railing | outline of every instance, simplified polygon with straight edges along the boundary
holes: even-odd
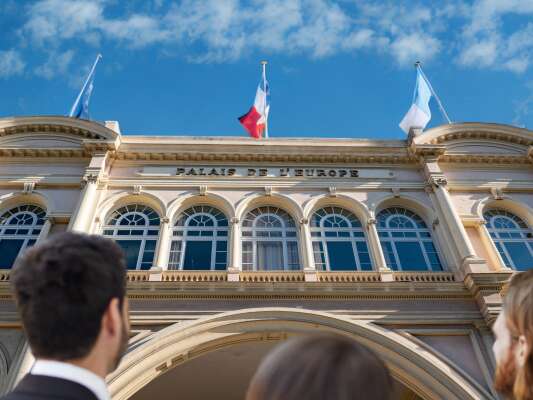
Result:
[[[452,273],[442,272],[393,272],[394,281],[402,282],[455,282],[455,278]]]
[[[250,272],[240,272],[239,277],[241,282],[304,282],[305,280],[304,271],[257,271],[253,272],[249,271]]]
[[[333,282],[337,283],[350,282],[381,282],[381,277],[379,272],[363,272],[341,271],[336,272],[318,272],[318,282]]]
[[[0,281],[9,281],[10,277],[10,271],[8,270],[0,270]]]
[[[163,271],[161,280],[165,282],[218,282],[227,281],[227,275],[226,271]]]
[[[131,271],[127,271],[127,281],[130,282],[135,282],[148,281],[150,276],[150,272],[148,271],[133,271],[129,270]]]

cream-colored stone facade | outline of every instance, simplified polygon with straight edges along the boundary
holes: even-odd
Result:
[[[343,139],[271,139],[259,141],[235,137],[121,136],[117,122],[103,124],[61,117],[21,117],[0,119],[0,217],[16,207],[31,205],[43,211],[42,223],[25,244],[36,242],[54,233],[67,230],[110,235],[112,218],[121,208],[135,205],[149,209],[157,220],[141,243],[148,258],[139,258],[128,275],[133,333],[129,351],[117,371],[108,378],[114,399],[185,398],[240,398],[261,357],[276,343],[288,337],[322,331],[346,334],[376,350],[385,360],[398,384],[398,399],[498,399],[490,384],[494,366],[490,325],[501,308],[501,288],[516,269],[532,267],[512,260],[512,246],[495,242],[486,223],[489,210],[507,213],[521,223],[513,234],[524,236],[515,240],[532,250],[533,204],[533,131],[503,125],[474,123],[445,125],[422,133],[414,130],[406,141]],[[221,263],[212,261],[212,270],[191,270],[175,242],[182,233],[176,222],[185,210],[202,206],[215,208],[227,222]],[[9,288],[9,269],[0,271],[0,386],[7,391],[31,365],[32,359],[23,338]],[[318,244],[322,225],[316,225],[316,213],[325,208],[339,210],[356,222],[352,241],[357,260],[350,269],[320,258],[337,248],[323,239],[324,248]],[[254,246],[264,239],[250,240],[249,213],[259,207],[269,207],[292,224],[278,244],[284,268],[270,271]],[[428,269],[413,271],[399,243],[388,247],[383,220],[386,210],[405,210],[424,227],[418,233]],[[214,261],[220,248],[213,248]]]

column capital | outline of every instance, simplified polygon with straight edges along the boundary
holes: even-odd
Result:
[[[230,219],[230,223],[233,224],[238,224],[239,222],[239,218],[237,217],[231,217]]]
[[[310,221],[306,218],[302,218],[299,220],[299,224],[302,225],[307,225],[309,222]]]
[[[444,187],[448,184],[447,180],[444,175],[430,175],[427,180],[426,184],[430,186],[431,188]]]
[[[167,216],[163,216],[165,217],[162,217],[160,221],[161,221],[162,224],[168,224],[170,222],[170,218]]]

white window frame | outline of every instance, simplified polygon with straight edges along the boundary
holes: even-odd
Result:
[[[496,248],[500,254],[500,257],[502,252],[506,256],[501,258],[505,265],[515,270],[519,270],[515,264],[511,256],[511,252],[506,247],[505,242],[524,243],[530,254],[533,258],[533,232],[523,220],[514,214],[502,209],[491,209],[484,212],[483,216],[486,222],[488,232]],[[496,228],[494,225],[494,218],[502,218],[514,226],[513,228]],[[521,236],[519,237],[502,237],[502,235],[510,235],[512,234]],[[506,260],[508,261],[508,265],[507,265]]]
[[[422,253],[428,271],[435,271],[439,272],[444,270],[439,250],[427,226],[420,216],[408,209],[401,207],[390,207],[379,212],[377,216],[377,228],[380,241],[386,259],[389,252],[385,248],[384,243],[390,243],[397,267],[399,271],[404,271],[395,243],[398,242],[419,242]],[[390,227],[390,220],[395,217],[399,217],[406,218],[414,228],[404,228]],[[441,268],[436,267],[434,268],[430,261],[426,248],[424,244],[430,242],[435,249],[435,252]],[[415,233],[413,237],[393,237],[393,232]],[[384,217],[385,213],[389,214]]]
[[[241,253],[244,253],[244,249],[245,243],[252,243],[252,271],[258,271],[257,254],[257,242],[280,242],[282,245],[283,267],[283,271],[293,271],[302,269],[299,248],[299,234],[293,219],[287,212],[280,208],[271,206],[261,206],[249,211],[243,219],[241,226],[242,237],[241,240]],[[288,242],[294,242],[298,261],[298,269],[290,269],[288,259]],[[260,219],[266,216],[274,218],[280,223],[281,227],[258,227],[257,224]],[[257,232],[267,232],[269,236],[258,236]],[[272,237],[270,234],[275,232],[281,235]],[[247,221],[251,221],[250,225],[246,226]],[[264,212],[258,212],[258,210],[264,210]],[[242,263],[244,270],[244,261]],[[245,233],[249,233],[248,237]]]
[[[172,230],[172,236],[168,266],[168,270],[183,270],[186,250],[188,241],[196,241],[211,242],[211,261],[210,270],[216,270],[216,264],[217,246],[218,242],[226,242],[226,247],[225,251],[226,255],[225,270],[227,269],[228,261],[229,237],[229,229],[228,220],[225,214],[215,207],[198,205],[191,207],[181,212],[176,221]],[[191,221],[200,216],[204,216],[210,218],[213,222],[213,226],[190,226]],[[192,236],[188,233],[192,231],[201,231],[212,232],[212,235],[202,236]],[[179,259],[177,263],[172,262],[172,253],[179,253]],[[181,242],[180,250],[173,249],[175,243]],[[183,225],[179,225],[183,215],[189,214],[185,219]],[[226,226],[220,226],[220,221],[226,221]],[[219,233],[226,232],[225,236]],[[220,214],[222,217],[217,219]],[[182,231],[181,235],[177,234]]]
[[[140,270],[142,266],[145,249],[147,241],[155,241],[154,254],[152,265],[155,263],[161,224],[160,223],[160,217],[158,213],[150,207],[142,204],[129,204],[118,208],[111,213],[102,229],[103,235],[116,241],[142,241],[139,249],[139,253],[137,258],[135,270]],[[120,225],[121,220],[134,215],[140,216],[144,222],[144,224]],[[132,235],[119,235],[120,231],[133,230],[142,231],[142,234]],[[150,225],[150,215],[144,212],[150,212],[157,217],[152,220],[157,220],[157,225],[154,224]],[[157,231],[157,234],[149,234],[150,231]],[[115,215],[122,210],[126,210],[119,215]],[[107,233],[107,231],[112,231],[112,233]]]
[[[314,212],[311,221],[311,226],[310,228],[315,266],[317,270],[322,270],[321,266],[323,262],[317,263],[317,253],[315,250],[315,243],[322,246],[322,252],[318,252],[319,258],[323,252],[325,271],[331,271],[327,242],[350,242],[352,246],[352,251],[355,259],[357,271],[362,271],[361,262],[357,246],[358,241],[366,244],[367,250],[370,258],[367,237],[358,218],[351,212],[343,208],[334,206],[326,206]],[[324,226],[325,221],[330,217],[342,219],[349,227],[339,227],[333,228]],[[348,236],[326,236],[326,232],[332,232],[336,233],[343,232],[348,233]],[[362,236],[356,236],[357,233],[362,233]],[[316,221],[318,221],[319,226],[316,226]],[[319,215],[322,211],[325,215]]]
[[[46,215],[46,211],[39,206],[31,204],[25,204],[13,207],[12,207],[4,211],[0,217],[0,240],[23,240],[23,243],[18,253],[17,258],[29,247],[35,244],[40,235],[45,222]],[[32,219],[32,223],[28,225],[25,224],[13,223],[13,221],[25,214],[29,215]],[[28,233],[18,233],[17,230],[28,230]],[[11,230],[15,230],[15,233],[5,233]]]

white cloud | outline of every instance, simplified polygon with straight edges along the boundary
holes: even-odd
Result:
[[[25,63],[22,58],[20,53],[13,49],[10,50],[0,51],[0,78],[7,78],[15,75],[19,75],[23,72],[25,67]]]
[[[322,58],[341,53],[372,52],[389,57],[402,67],[409,66],[418,59],[424,62],[443,56],[450,57],[460,65],[471,68],[498,68],[520,73],[530,68],[533,49],[533,24],[508,24],[506,16],[528,17],[533,14],[533,0],[478,0],[470,3],[465,0],[443,0],[437,4],[424,0],[268,0],[177,0],[173,2],[154,0],[140,6],[111,0],[38,0],[27,8],[27,19],[21,30],[22,37],[32,44],[60,54],[80,41],[91,47],[98,47],[105,42],[136,49],[157,45],[162,54],[178,54],[194,62],[221,62],[234,61],[252,54],[304,54],[311,58]],[[44,76],[53,76],[43,64],[40,73]]]
[[[391,50],[397,61],[402,65],[407,65],[418,60],[428,60],[434,57],[439,51],[441,46],[440,41],[429,35],[419,32],[421,33],[414,33],[407,35],[401,35],[390,44]]]
[[[62,53],[51,52],[47,60],[44,64],[37,66],[34,71],[35,74],[46,79],[51,79],[59,74],[63,74],[67,72],[74,55],[74,50],[68,50]]]

